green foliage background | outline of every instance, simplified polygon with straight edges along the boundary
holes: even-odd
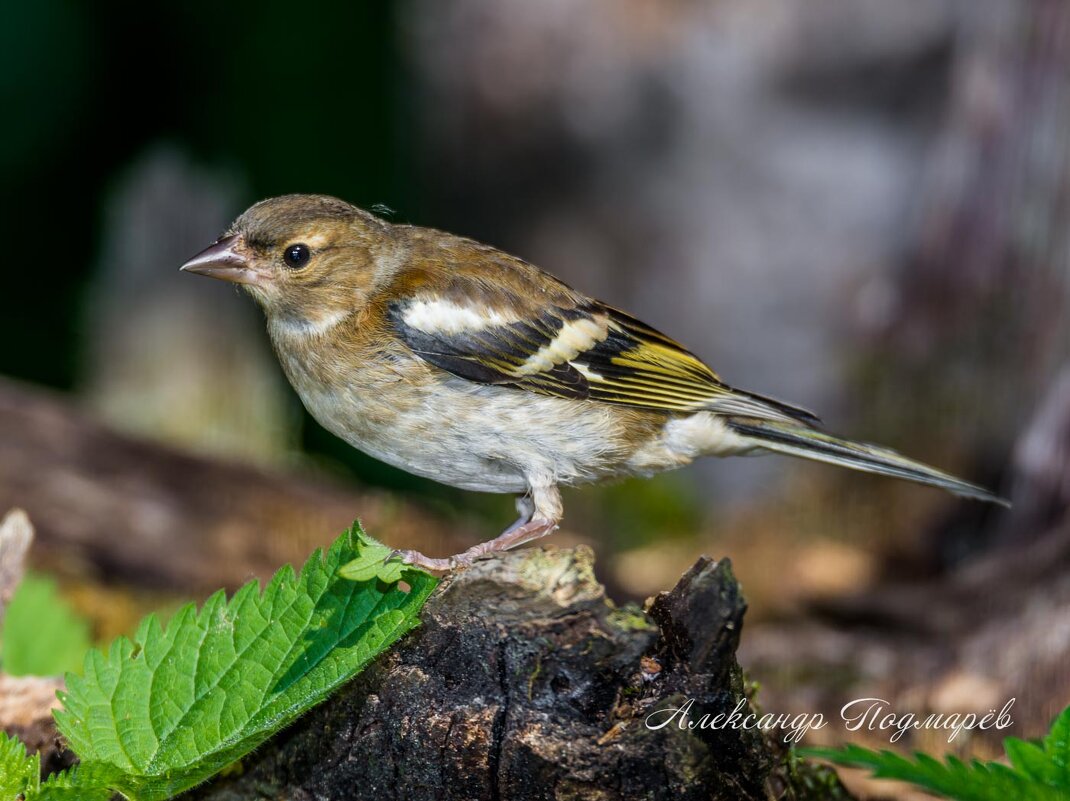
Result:
[[[1048,734],[1037,743],[1013,738],[1004,739],[1004,746],[1010,766],[999,762],[963,761],[951,756],[942,761],[921,753],[908,758],[889,751],[876,751],[852,745],[837,749],[827,748],[803,749],[804,755],[827,759],[837,764],[867,768],[878,778],[894,779],[911,783],[928,792],[959,801],[1068,801],[1070,797],[1070,706],[1056,718]]]
[[[55,582],[50,578],[33,573],[24,576],[7,608],[0,637],[0,669],[14,676],[33,675],[44,676],[61,675],[67,671],[78,670],[90,645],[89,624],[59,595]]]

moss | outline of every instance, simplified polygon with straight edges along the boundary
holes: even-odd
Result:
[[[794,792],[794,801],[849,801],[853,798],[844,787],[835,771],[824,766],[799,758],[793,748],[778,769]]]
[[[657,627],[649,618],[641,608],[634,604],[630,603],[611,610],[606,618],[606,622],[619,631],[624,632],[647,631],[656,631]]]

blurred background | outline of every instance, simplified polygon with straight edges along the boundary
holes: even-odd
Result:
[[[61,577],[104,636],[123,629],[142,608],[269,573],[283,561],[298,561],[359,515],[377,538],[441,554],[497,532],[510,518],[512,500],[456,492],[388,468],[334,440],[305,414],[275,365],[257,309],[232,289],[176,272],[252,201],[287,192],[331,193],[399,221],[447,229],[511,251],[674,335],[732,383],[814,408],[834,431],[888,445],[1011,495],[1011,513],[889,481],[779,458],[712,461],[657,479],[569,493],[561,542],[591,542],[613,597],[640,600],[670,586],[699,553],[731,557],[751,605],[743,658],[772,708],[819,706],[873,687],[932,709],[1018,695],[1022,734],[1035,735],[1070,698],[1067,582],[1070,468],[1070,8],[1060,0],[814,0],[810,2],[682,0],[324,2],[300,11],[283,2],[150,4],[43,0],[3,7],[0,88],[7,117],[0,153],[0,234],[6,264],[0,342],[0,503],[25,507],[38,528],[37,560]]]

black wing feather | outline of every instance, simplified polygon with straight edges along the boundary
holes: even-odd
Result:
[[[481,383],[513,387],[566,398],[585,399],[662,411],[689,412],[705,410],[761,419],[791,420],[811,425],[818,421],[812,413],[774,400],[728,387],[699,359],[670,338],[629,315],[596,302],[572,307],[550,306],[527,320],[488,326],[474,331],[426,331],[406,323],[405,312],[412,299],[392,302],[386,313],[399,337],[424,360],[462,378]],[[534,371],[529,360],[551,345],[566,326],[585,319],[603,333],[574,355]]]

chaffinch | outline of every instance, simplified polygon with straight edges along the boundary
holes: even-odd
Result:
[[[682,345],[626,313],[584,295],[531,264],[489,246],[440,231],[388,222],[332,196],[290,195],[261,201],[243,213],[220,239],[180,269],[241,284],[264,309],[270,337],[285,372],[309,412],[328,430],[370,455],[415,474],[469,490],[516,494],[519,519],[498,537],[441,560],[412,551],[398,552],[405,562],[436,571],[465,566],[480,556],[526,543],[553,531],[563,516],[559,487],[636,475],[645,476],[686,465],[700,456],[779,452],[935,486],[966,497],[1003,502],[989,491],[885,449],[835,437],[818,430],[818,418],[804,409],[730,386]]]

